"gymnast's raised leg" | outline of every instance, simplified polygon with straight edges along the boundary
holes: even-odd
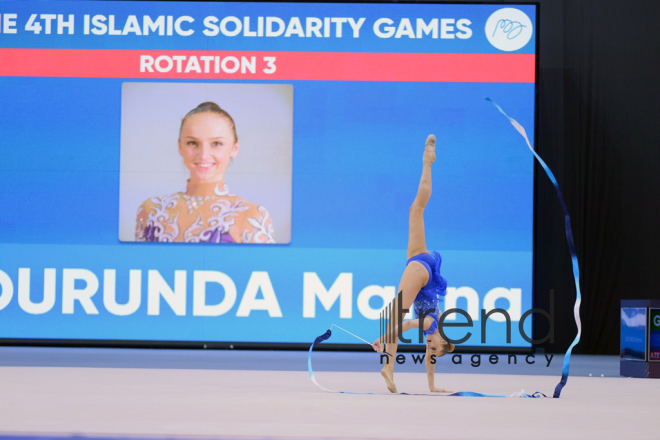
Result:
[[[431,168],[436,158],[435,149],[435,135],[429,135],[427,139],[424,152],[422,173],[416,197],[410,209],[409,222],[409,236],[407,252],[407,259],[420,254],[429,253],[426,247],[423,214],[425,208],[430,198],[432,189]],[[397,309],[398,297],[394,299],[386,335],[395,335],[387,341],[384,335],[374,343],[374,348],[380,352],[386,341],[385,350],[389,355],[388,361],[381,372],[386,381],[388,390],[393,393],[397,392],[393,377],[394,362],[398,346],[398,326],[402,324],[398,322],[399,313]],[[402,309],[409,309],[419,292],[429,280],[429,273],[422,264],[416,261],[412,261],[406,266],[397,291],[402,297]],[[406,330],[402,325],[402,332]]]

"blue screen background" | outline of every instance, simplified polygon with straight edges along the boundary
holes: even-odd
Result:
[[[430,132],[438,137],[438,159],[433,168],[433,195],[425,213],[427,246],[443,254],[443,274],[451,287],[472,287],[482,298],[491,288],[522,288],[522,311],[532,308],[533,157],[516,131],[484,98],[491,97],[532,134],[534,130],[535,84],[394,82],[282,81],[294,86],[293,184],[292,240],[289,245],[220,246],[197,244],[120,243],[118,233],[121,85],[130,79],[78,78],[0,77],[0,179],[3,189],[0,193],[0,269],[13,280],[14,299],[1,311],[1,338],[37,338],[275,342],[310,342],[335,322],[370,340],[377,338],[379,322],[362,317],[355,307],[357,294],[368,285],[397,286],[406,258],[408,210],[418,187],[424,141]],[[323,15],[379,16],[470,16],[475,36],[459,49],[469,53],[499,53],[477,32],[498,5],[363,5],[327,4]],[[120,39],[68,37],[46,39],[28,34],[11,41],[0,35],[1,47],[147,48],[170,49],[229,49],[223,39],[208,39],[199,33],[187,40],[128,37]],[[430,40],[413,45],[405,41],[371,39],[365,31],[365,39],[340,41],[276,40],[232,39],[230,49],[250,50],[410,52],[439,51]],[[227,314],[215,318],[191,316],[193,271],[214,270],[228,274],[237,286],[238,302]],[[340,273],[353,273],[353,318],[339,318],[338,302],[327,312],[317,301],[315,318],[302,318],[303,275],[314,271],[328,290]],[[146,315],[146,271],[156,269],[172,286],[174,270],[187,270],[187,315],[178,317],[162,302],[160,316]],[[61,314],[61,271],[65,268],[84,268],[94,272],[101,284],[93,299],[100,314],[88,315],[79,307],[70,315]],[[253,271],[267,271],[284,317],[271,319],[265,311],[253,311],[249,317],[235,317],[237,305]],[[116,269],[118,303],[128,300],[128,270],[143,270],[142,306],[131,316],[117,317],[103,308],[103,270]],[[44,268],[57,268],[57,302],[49,313],[29,316],[17,303],[18,268],[31,268],[30,298],[37,303],[43,295]],[[217,13],[220,6],[235,14],[263,15],[248,11],[254,4],[228,4],[130,3],[130,13],[140,14],[157,5],[160,13]],[[50,2],[51,13],[114,13],[126,16],[125,3]],[[320,15],[313,4],[262,5],[263,14]],[[487,345],[504,345],[504,324],[489,321]],[[40,3],[1,2],[3,10],[40,9]],[[208,286],[208,303],[218,303],[224,294],[219,286]],[[478,320],[467,345],[481,345]],[[513,346],[527,346],[513,322]],[[443,41],[443,52],[458,51],[457,41]],[[331,342],[356,343],[349,335],[336,335]],[[534,20],[534,6],[519,6]],[[534,53],[533,41],[518,53]],[[369,305],[379,308],[383,301],[373,297]],[[447,333],[462,336],[466,330],[454,329]],[[509,308],[506,300],[498,300],[497,307]],[[531,318],[524,325],[531,337]]]

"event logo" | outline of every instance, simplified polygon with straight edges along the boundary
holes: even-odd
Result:
[[[525,46],[531,39],[533,32],[533,27],[531,21],[527,15],[519,9],[513,8],[504,8],[496,11],[488,18],[485,27],[485,33],[487,38],[492,45],[498,49],[509,52],[518,50]]]

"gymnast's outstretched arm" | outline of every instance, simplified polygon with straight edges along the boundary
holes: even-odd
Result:
[[[436,355],[427,348],[426,352],[425,361],[425,366],[426,366],[429,388],[431,392],[437,392],[450,393],[453,391],[446,390],[442,388],[435,387],[434,383],[435,367],[435,363],[437,359]]]

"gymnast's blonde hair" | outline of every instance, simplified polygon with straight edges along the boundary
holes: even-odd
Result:
[[[447,353],[451,353],[454,352],[455,348],[455,344],[449,342],[445,345],[443,345],[438,356],[443,356]]]

